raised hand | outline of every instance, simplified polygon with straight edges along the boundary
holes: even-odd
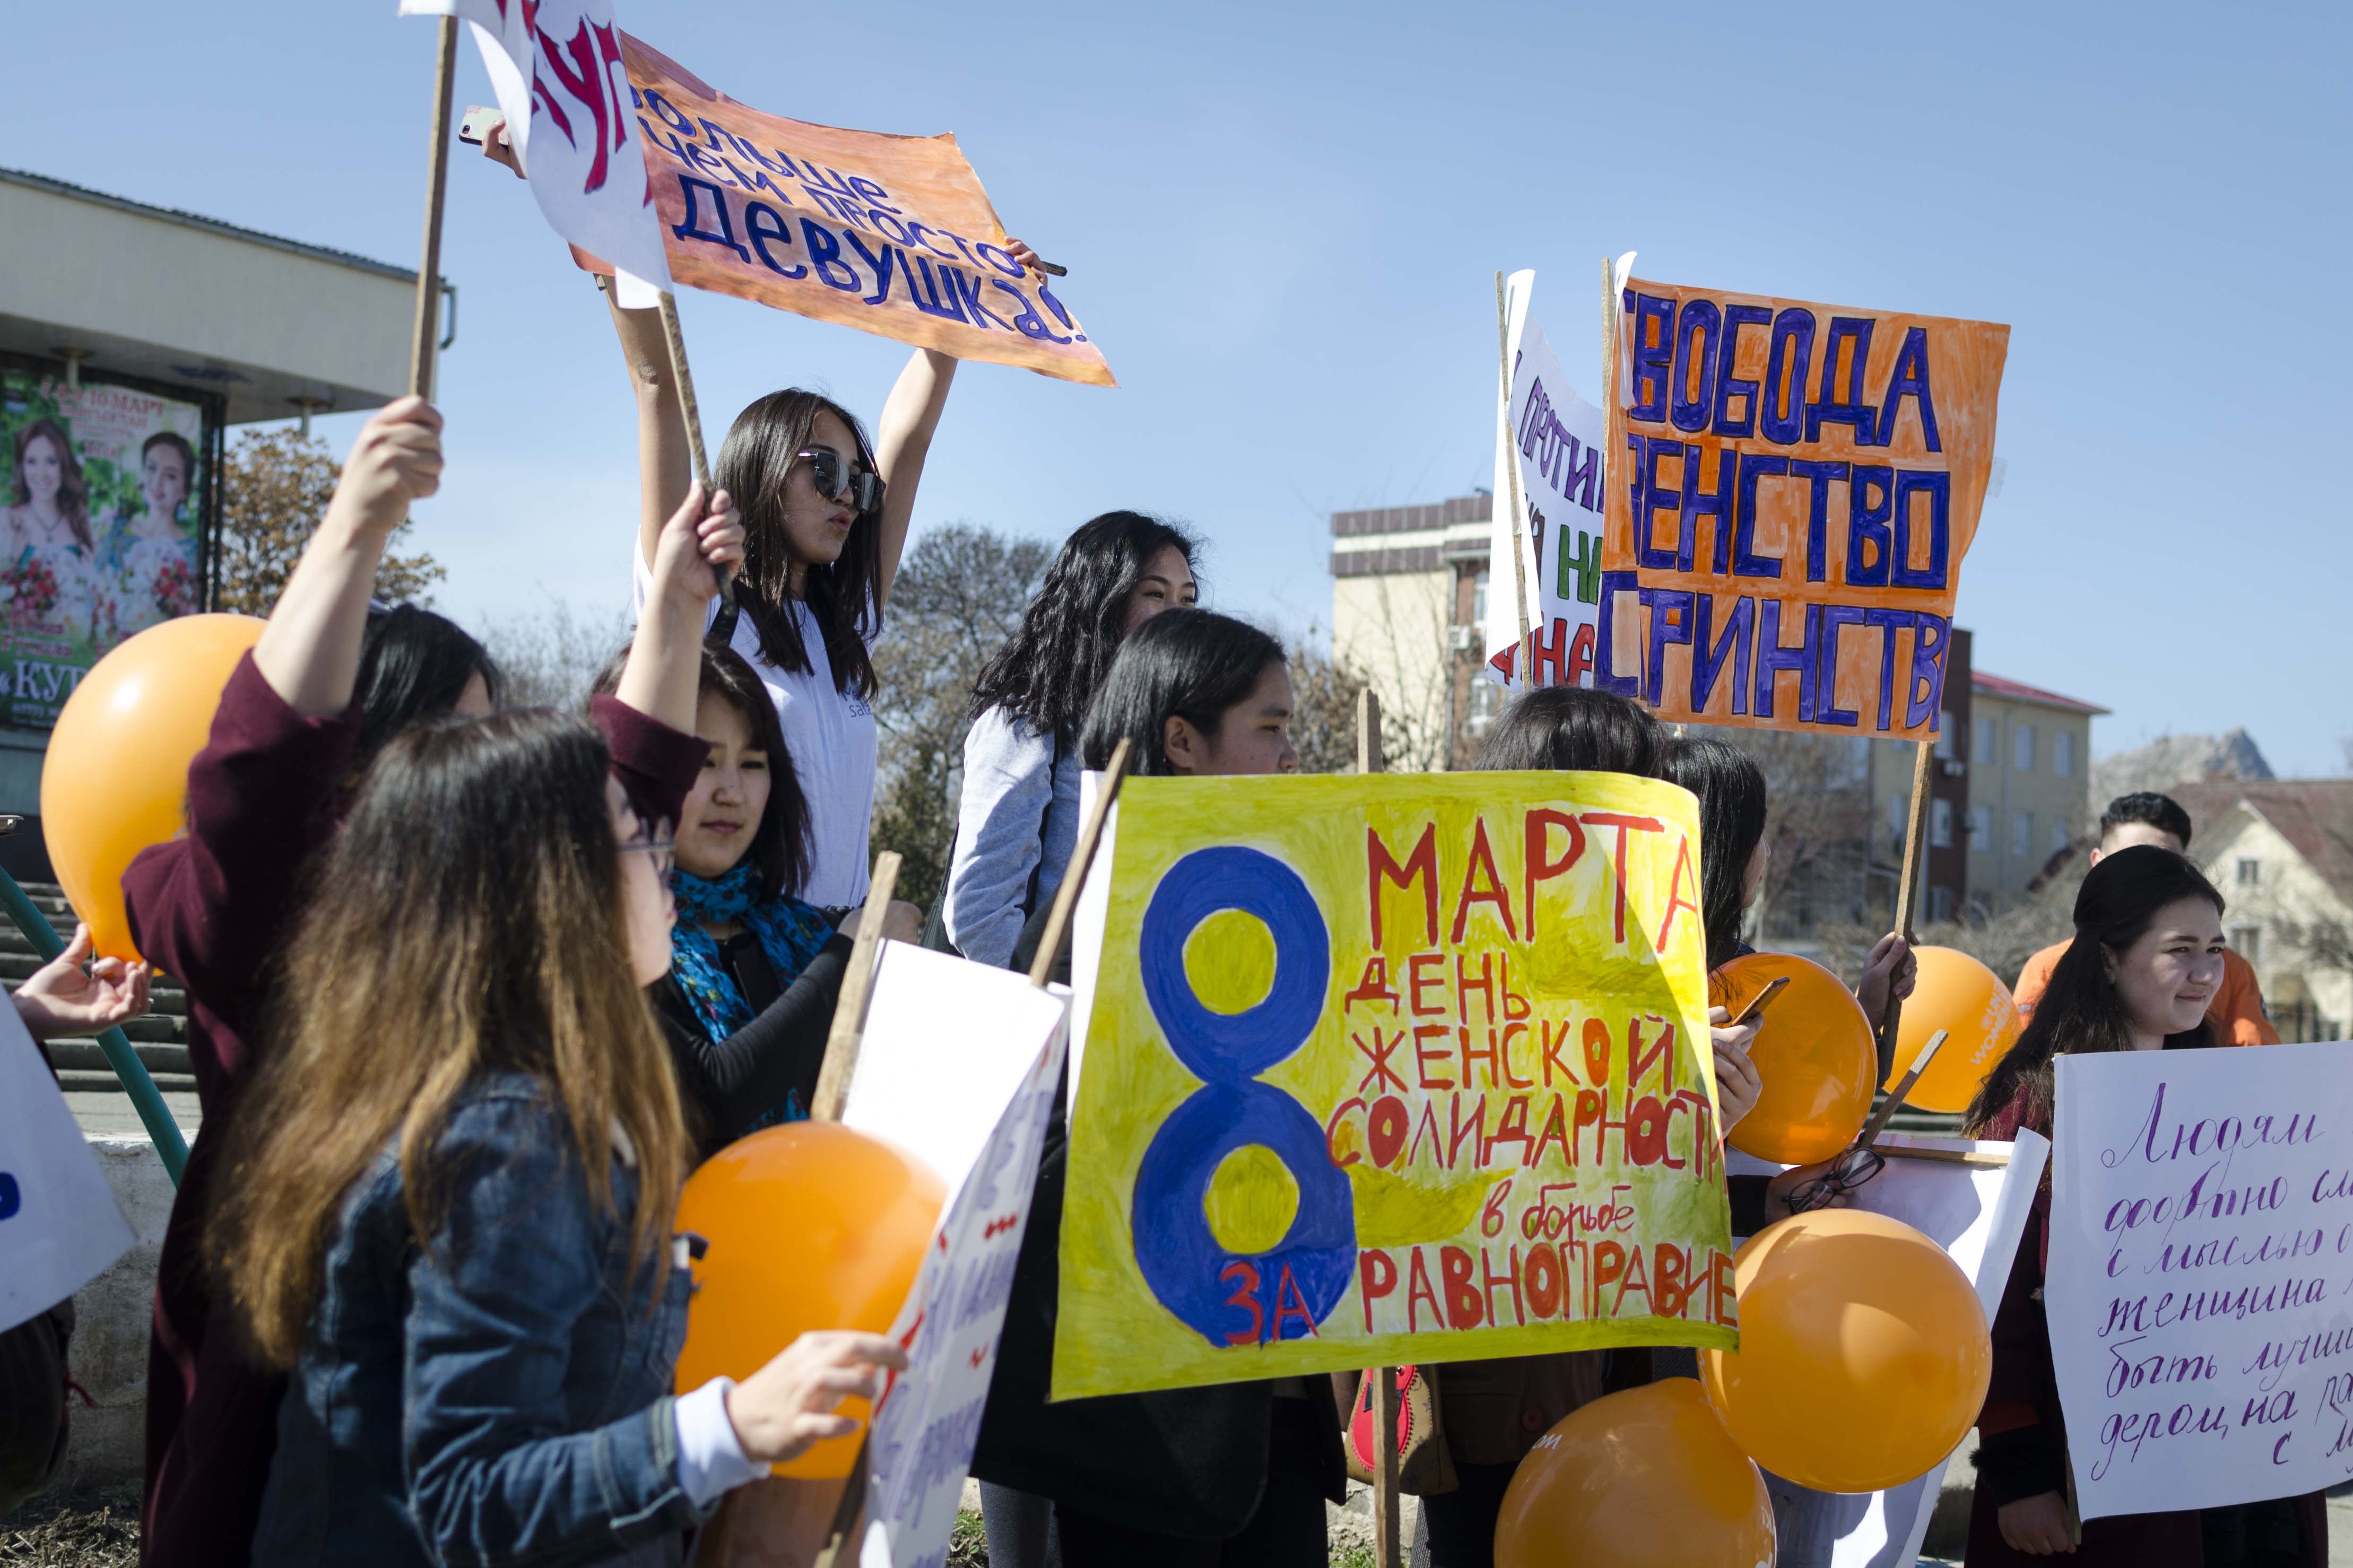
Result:
[[[1747,1053],[1758,1029],[1754,1021],[1729,1027],[1731,1016],[1724,1007],[1710,1008],[1711,1034],[1720,1113],[1720,1131],[1728,1131],[1750,1112],[1762,1096],[1761,1078]]]
[[[127,964],[110,956],[90,963],[93,944],[88,926],[78,924],[73,940],[60,954],[35,973],[15,994],[19,1016],[36,1039],[47,1040],[69,1036],[93,1035],[145,1014],[149,1006],[151,971],[144,962]]]
[[[696,483],[662,528],[652,563],[654,591],[672,596],[675,604],[700,613],[702,606],[719,591],[718,570],[738,567],[744,559],[745,533],[739,510],[726,490],[715,490],[706,507],[701,485]]]
[[[885,1370],[904,1370],[907,1354],[891,1339],[873,1333],[840,1331],[803,1333],[756,1373],[735,1385],[727,1397],[728,1415],[738,1441],[748,1459],[771,1464],[789,1461],[820,1440],[846,1436],[859,1429],[858,1420],[833,1413],[844,1398],[879,1396]]]
[[[371,416],[352,449],[328,510],[329,519],[380,541],[406,519],[413,502],[437,493],[443,467],[441,415],[422,398],[412,395],[398,399]]]

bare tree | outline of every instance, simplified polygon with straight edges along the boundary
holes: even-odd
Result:
[[[1324,655],[1304,638],[1290,652],[1289,665],[1294,701],[1291,735],[1303,773],[1351,773],[1356,771],[1358,742],[1356,718],[1359,695],[1371,682],[1342,659]]]
[[[1372,603],[1345,647],[1335,642],[1334,658],[1379,693],[1382,708],[1385,755],[1391,771],[1439,771],[1447,766],[1452,750],[1454,658],[1451,642],[1455,577],[1448,572],[1441,585],[1427,591],[1411,579],[1371,578]]]
[[[243,432],[228,453],[224,472],[224,511],[218,552],[216,610],[268,616],[332,497],[341,472],[326,443],[289,427]],[[385,554],[378,568],[375,593],[393,601],[421,599],[447,573],[430,555],[422,552],[406,555]],[[412,525],[405,521],[392,531],[392,541],[399,541]]]
[[[504,678],[504,700],[509,706],[539,706],[575,710],[585,703],[592,680],[609,658],[625,645],[632,632],[628,617],[617,607],[603,613],[577,611],[572,605],[551,595],[539,611],[506,615],[485,622],[478,635]]]
[[[904,858],[897,895],[928,909],[943,892],[956,818],[955,789],[970,695],[985,662],[1013,632],[1052,557],[1051,548],[1039,541],[1009,539],[987,528],[959,522],[933,529],[910,550],[896,575],[883,637],[874,651],[878,685],[873,702],[881,734],[881,767],[871,837],[877,849],[896,849]]]

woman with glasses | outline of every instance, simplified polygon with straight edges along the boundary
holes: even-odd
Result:
[[[704,645],[692,728],[710,752],[682,805],[674,834],[652,851],[676,901],[670,970],[648,990],[669,1045],[698,1160],[760,1127],[807,1118],[851,942],[850,933],[786,890],[803,881],[809,854],[808,813],[793,759],[759,678],[737,652]],[[885,921],[886,936],[913,942],[920,930],[914,906],[894,901]],[[624,649],[595,683],[599,693],[616,689],[628,654]]]
[[[1978,1427],[1977,1479],[1964,1561],[1973,1568],[2008,1568],[2027,1559],[2063,1553],[2084,1568],[2319,1568],[2330,1560],[2324,1493],[2213,1509],[2117,1516],[2080,1521],[2080,1542],[2068,1500],[2069,1442],[2057,1387],[2043,1300],[2052,1190],[2047,1171],[2025,1226],[1992,1331],[1993,1374]],[[2195,867],[2173,850],[2143,844],[2109,853],[2092,867],[2072,910],[2074,931],[2028,1026],[1988,1077],[1964,1119],[1967,1135],[2006,1142],[2022,1127],[2052,1135],[2056,1058],[2062,1054],[2199,1048],[2219,1045],[2205,1015],[2224,972],[2223,898]]]

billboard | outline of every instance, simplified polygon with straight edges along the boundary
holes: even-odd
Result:
[[[205,405],[124,384],[86,382],[77,386],[38,371],[0,367],[0,723],[46,730],[90,666],[118,643],[164,619],[202,608],[208,433]]]

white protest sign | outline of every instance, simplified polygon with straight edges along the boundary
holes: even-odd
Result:
[[[1882,1174],[1855,1194],[1855,1206],[1910,1224],[1942,1247],[1974,1284],[1989,1325],[1996,1316],[2050,1152],[2050,1142],[2031,1131],[2021,1131],[2016,1145],[1899,1134],[1883,1135],[1881,1145],[2008,1156],[2007,1166],[1992,1167],[1919,1158],[1890,1157]],[[1838,1498],[1833,1568],[1909,1568],[1917,1561],[1947,1467],[1942,1463],[1906,1485],[1873,1494]]]
[[[2353,1478],[2353,1074],[2345,1042],[2264,1047],[2063,1056],[2056,1062],[2054,1184],[2044,1303],[2082,1518],[2206,1508],[2309,1493]]]
[[[1531,664],[1538,685],[1591,685],[1599,596],[1604,490],[1602,446],[1606,433],[1606,413],[1576,393],[1527,306],[1535,274],[1514,273],[1507,288],[1507,313],[1514,368],[1510,396],[1508,435],[1498,430],[1485,638],[1488,676],[1502,684],[1514,685],[1519,624],[1513,562],[1514,530],[1509,462],[1519,464],[1525,529],[1516,538],[1526,579],[1532,641]]]
[[[953,1195],[892,1334],[908,1349],[910,1363],[878,1402],[869,1447],[871,1479],[862,1568],[939,1568],[944,1561],[986,1402],[1052,1102],[1064,1059],[1066,993],[1038,990],[1022,975],[894,942],[885,946],[843,1121],[913,1149],[943,1175]]]
[[[116,1205],[102,1173],[58,1087],[13,1006],[0,1004],[0,1332],[16,1327],[66,1299],[130,1249],[137,1237]]]

